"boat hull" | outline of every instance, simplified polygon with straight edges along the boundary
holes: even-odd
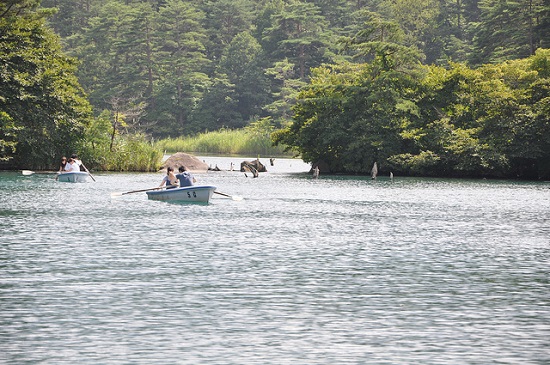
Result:
[[[146,192],[149,199],[153,200],[173,202],[196,203],[208,203],[216,188],[215,186],[188,186],[190,187],[185,187]]]
[[[60,173],[58,176],[58,181],[63,182],[82,183],[87,181],[88,173],[84,172],[66,172],[64,173]]]

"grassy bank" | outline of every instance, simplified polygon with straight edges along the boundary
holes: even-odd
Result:
[[[114,139],[112,147],[109,140],[98,141],[88,141],[82,148],[81,156],[89,168],[100,171],[138,171],[143,172],[158,171],[162,164],[162,159],[163,155],[162,151],[158,146],[154,146],[144,135],[136,134],[138,135],[130,135],[118,136]]]
[[[181,137],[174,139],[165,139],[157,142],[156,146],[168,153],[174,153],[179,151],[192,153],[226,155],[249,155],[254,156],[258,155],[265,156],[290,156],[290,153],[284,153],[284,146],[272,146],[272,142],[270,137],[270,133],[256,133],[252,130],[248,129],[230,130],[226,129],[222,129],[217,131],[209,132],[187,137]]]

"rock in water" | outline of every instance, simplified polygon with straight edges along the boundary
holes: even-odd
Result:
[[[174,168],[176,172],[180,166],[185,166],[189,172],[206,172],[208,169],[208,165],[204,162],[200,160],[195,156],[181,152],[177,152],[169,157],[165,162],[163,166],[165,168],[169,166]]]

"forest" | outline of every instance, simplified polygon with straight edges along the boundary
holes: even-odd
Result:
[[[550,143],[549,98],[550,1],[544,0],[242,0],[2,0],[0,4],[0,157],[3,166],[47,166],[69,150],[78,150],[94,167],[106,169],[151,169],[158,154],[155,141],[223,129],[237,129],[260,124],[275,131],[273,140],[300,155],[306,162],[323,162],[331,172],[366,173],[376,161],[382,170],[409,175],[549,178]],[[144,160],[137,166],[122,165],[136,152]]]

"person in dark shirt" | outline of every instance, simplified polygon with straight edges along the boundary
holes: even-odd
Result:
[[[192,174],[188,171],[187,170],[185,166],[180,166],[178,170],[179,170],[179,173],[175,176],[179,179],[180,183],[180,187],[189,186],[193,186],[196,181],[196,180]]]
[[[174,174],[174,169],[171,167],[167,167],[167,174],[163,179],[160,185],[159,184],[159,188],[162,187],[166,184],[166,189],[176,188],[178,183],[178,180]]]

